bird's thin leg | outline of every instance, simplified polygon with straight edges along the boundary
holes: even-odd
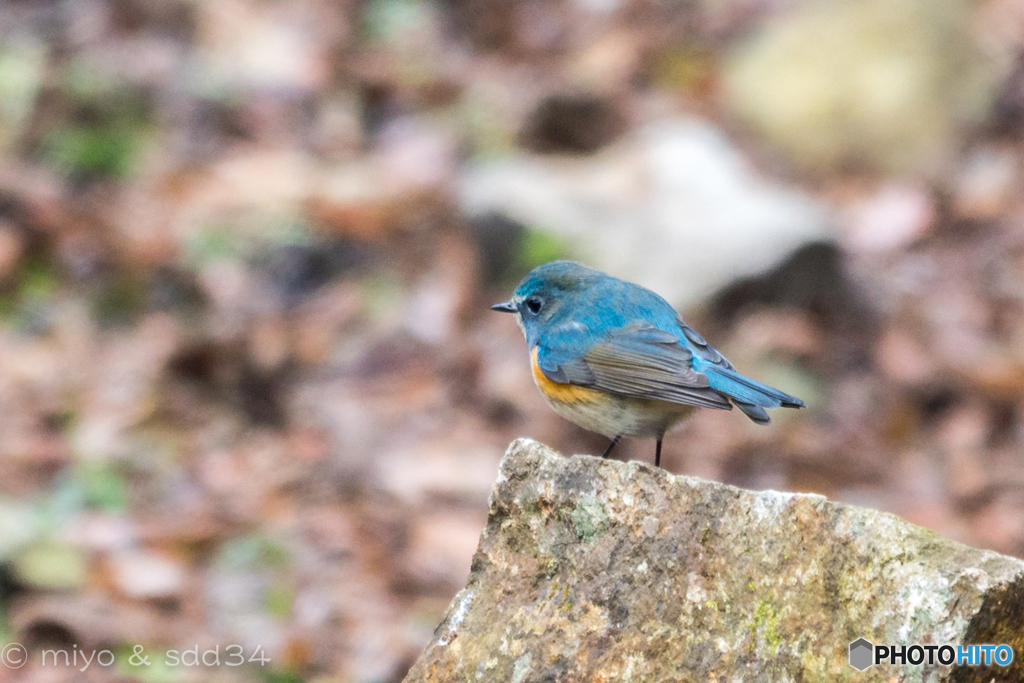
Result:
[[[656,443],[655,463],[656,467],[660,467],[660,463],[662,446],[662,439],[658,439]]]
[[[622,435],[621,434],[614,437],[609,445],[601,457],[603,458],[607,458],[614,448],[619,441]]]

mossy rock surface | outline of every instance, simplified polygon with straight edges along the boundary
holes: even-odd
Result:
[[[644,463],[607,461],[587,456],[564,457],[535,442],[521,438],[509,446],[490,500],[490,514],[465,588],[455,597],[429,645],[406,677],[406,683],[421,681],[558,681],[859,681],[1024,680],[1024,561],[952,542],[889,514],[837,503],[815,495],[748,491],[691,477],[675,476]],[[848,665],[848,644],[862,637],[877,644],[1009,643],[1016,656],[1011,667],[874,666],[861,673]]]

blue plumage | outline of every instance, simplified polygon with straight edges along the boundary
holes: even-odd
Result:
[[[674,423],[692,411],[691,406],[731,409],[734,404],[754,421],[766,425],[770,420],[764,408],[803,407],[802,400],[742,375],[697,332],[685,324],[671,305],[652,291],[569,261],[555,261],[535,268],[521,281],[510,301],[491,308],[516,314],[540,374],[537,384],[556,412],[585,427],[613,437],[612,448],[622,434],[631,434],[658,438],[657,462],[662,436]],[[566,387],[578,387],[591,393],[567,392]]]

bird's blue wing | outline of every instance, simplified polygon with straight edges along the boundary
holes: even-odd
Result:
[[[708,377],[693,367],[694,354],[674,333],[648,326],[621,331],[589,348],[574,348],[565,334],[560,337],[563,343],[557,346],[538,345],[538,366],[547,378],[555,382],[573,384],[627,396],[729,410],[733,405],[712,386]]]

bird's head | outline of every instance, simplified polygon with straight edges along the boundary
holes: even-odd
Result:
[[[571,307],[584,291],[598,279],[605,276],[599,272],[572,261],[554,261],[539,266],[526,275],[517,287],[509,301],[493,305],[490,309],[514,314],[530,345],[535,343],[538,336],[553,320],[564,316],[567,307]]]

